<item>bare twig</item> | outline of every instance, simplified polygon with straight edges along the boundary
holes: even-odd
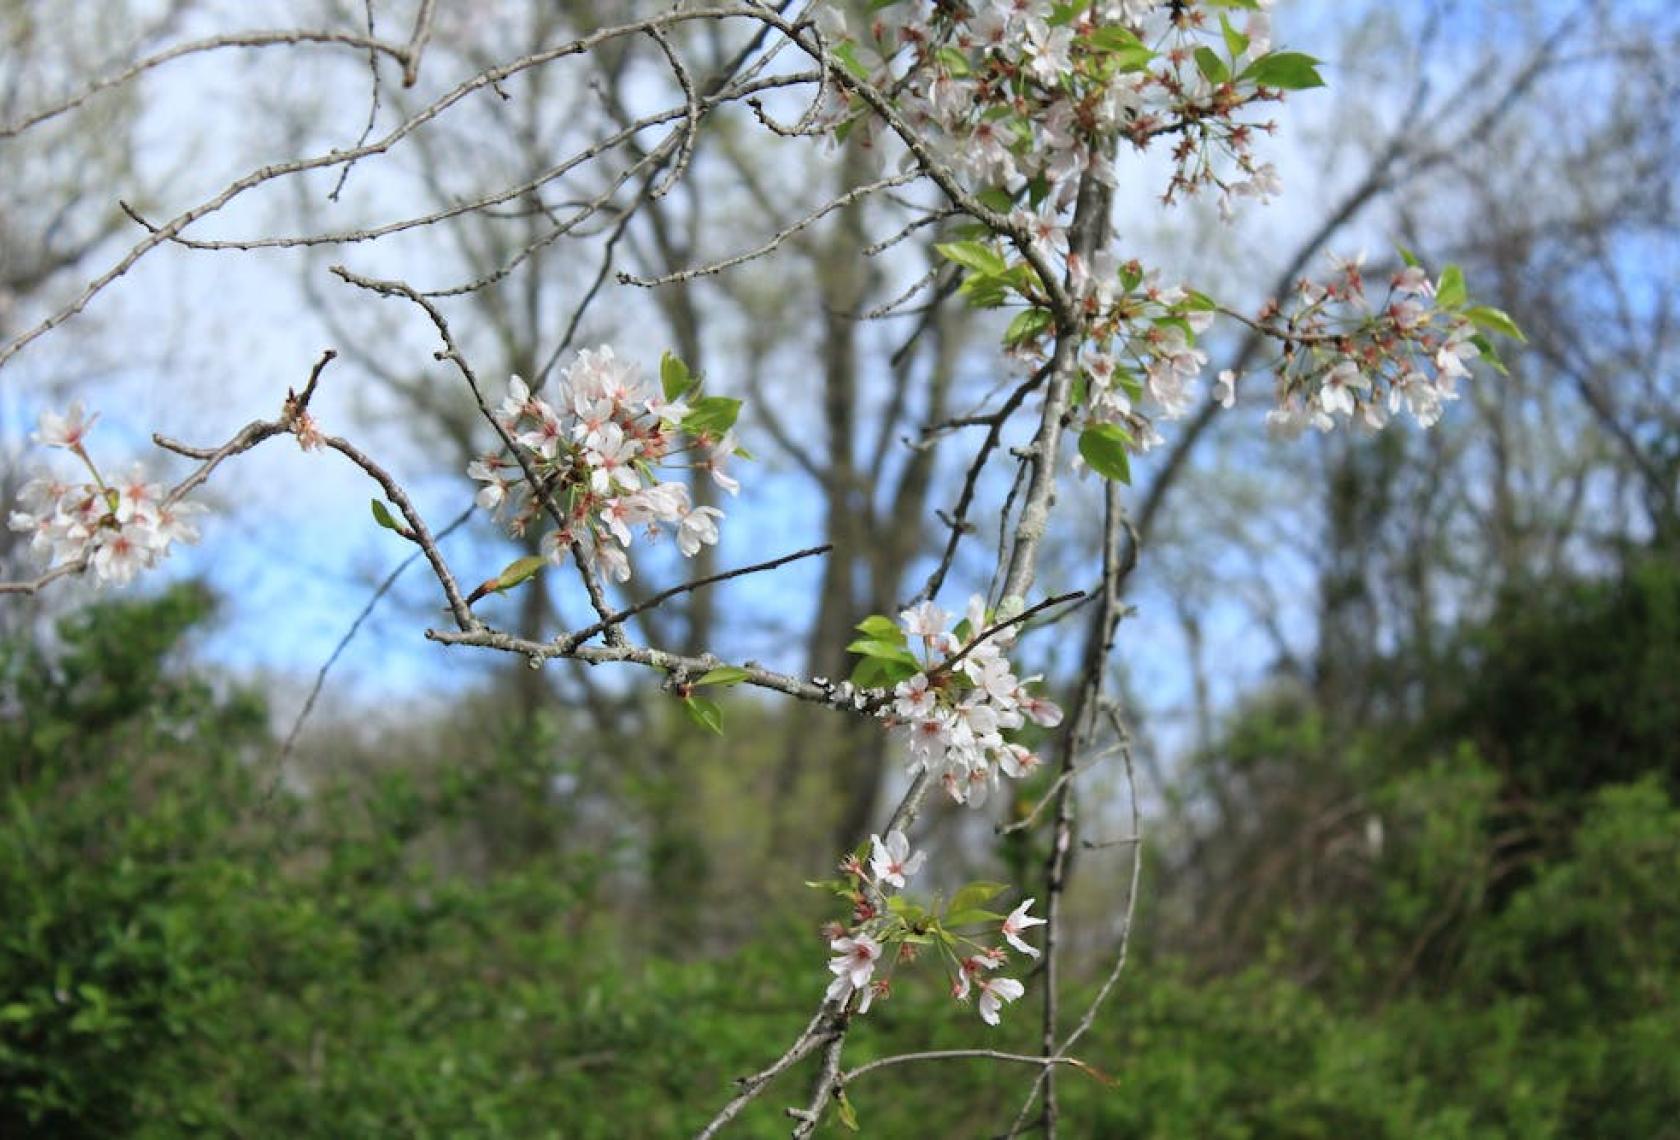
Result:
[[[620,283],[648,287],[654,287],[692,280],[699,277],[717,274],[727,269],[759,259],[777,249],[790,238],[829,214],[883,189],[919,180],[922,176],[920,171],[911,171],[856,187],[834,198],[819,208],[782,229],[765,242],[754,249],[716,261],[654,277],[642,277],[623,272],[617,276]]]
[[[844,1086],[876,1070],[899,1065],[948,1060],[979,1059],[1039,1067],[1059,1064],[1068,1065],[1094,1076],[1100,1076],[1088,1064],[1074,1057],[1049,1057],[1033,1054],[1021,1054],[989,1049],[950,1049],[897,1054],[867,1062],[840,1075],[840,1083]]]
[[[309,692],[290,728],[275,761],[273,777],[266,798],[271,798],[278,786],[285,765],[305,724],[315,708],[329,672],[380,602],[390,591],[400,577],[423,554],[417,549],[403,559],[378,585],[317,672]],[[476,508],[470,506],[436,534],[437,541],[441,542],[469,520]]]
[[[305,45],[342,46],[388,56],[401,62],[405,55],[405,49],[373,37],[322,30],[291,29],[218,35],[183,43],[143,58],[119,71],[96,80],[72,96],[8,124],[0,125],[0,139],[16,137],[40,124],[76,109],[101,92],[123,85],[148,72],[177,59],[210,51]]]
[[[620,625],[632,617],[652,609],[674,597],[724,581],[774,569],[792,562],[831,552],[833,548],[832,544],[822,544],[773,559],[729,570],[673,586],[588,627],[556,639],[556,646],[567,653],[609,627]]]

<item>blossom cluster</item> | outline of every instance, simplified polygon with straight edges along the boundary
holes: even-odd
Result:
[[[894,965],[915,961],[921,946],[934,945],[951,973],[951,994],[956,1000],[965,1001],[977,993],[977,1012],[988,1025],[998,1025],[1002,1007],[1024,995],[1021,981],[991,973],[1007,962],[1009,952],[1003,945],[989,944],[976,935],[959,933],[957,927],[979,927],[989,935],[1000,935],[1009,946],[1036,959],[1041,952],[1022,939],[1023,932],[1046,921],[1028,913],[1035,900],[1028,898],[1005,917],[981,908],[1003,888],[996,884],[976,883],[957,892],[946,907],[931,910],[909,902],[895,891],[902,891],[925,862],[925,852],[912,853],[904,833],[892,830],[884,839],[872,835],[867,863],[859,854],[846,858],[840,866],[847,879],[830,885],[853,905],[851,924],[835,923],[824,929],[832,952],[827,1000],[843,1005],[857,998],[856,1013],[866,1012],[875,998],[889,995],[892,981],[886,975]]]
[[[1163,285],[1156,274],[1134,261],[1121,265],[1105,250],[1092,255],[1089,267],[1077,256],[1070,257],[1070,286],[1085,312],[1086,335],[1081,345],[1079,361],[1083,389],[1081,407],[1083,429],[1109,424],[1121,431],[1127,449],[1141,454],[1161,442],[1155,423],[1185,418],[1195,408],[1202,394],[1197,379],[1209,359],[1195,339],[1211,325],[1215,314],[1212,301],[1179,285]]]
[[[661,523],[674,531],[679,549],[687,557],[718,541],[720,509],[692,504],[688,487],[679,479],[661,479],[656,466],[702,468],[721,488],[736,494],[740,484],[725,472],[724,459],[737,450],[731,430],[739,402],[720,397],[699,397],[685,367],[667,356],[658,388],[647,383],[636,364],[619,359],[608,345],[581,353],[561,374],[552,401],[537,395],[516,375],[495,417],[513,448],[482,456],[467,467],[469,476],[483,484],[475,499],[481,507],[498,512],[511,506],[510,531],[519,536],[541,514],[557,521],[541,542],[544,555],[558,564],[574,549],[590,564],[619,582],[631,577],[628,551],[637,528],[656,538]]]
[[[1521,338],[1516,326],[1500,310],[1468,305],[1461,273],[1450,265],[1435,282],[1411,259],[1388,279],[1386,290],[1374,303],[1363,276],[1364,255],[1348,260],[1332,257],[1333,274],[1326,283],[1303,278],[1293,292],[1290,312],[1273,302],[1260,315],[1260,326],[1283,345],[1283,358],[1278,367],[1277,407],[1267,415],[1273,431],[1291,439],[1309,427],[1326,432],[1343,422],[1378,431],[1404,410],[1420,427],[1432,427],[1441,417],[1443,404],[1458,398],[1458,382],[1469,375],[1469,362],[1485,355],[1499,366],[1483,330]]]
[[[135,464],[124,478],[106,480],[85,448],[86,437],[99,416],[87,414],[81,401],[75,401],[64,415],[44,410],[32,438],[43,445],[68,451],[80,460],[90,478],[71,482],[44,471],[27,481],[19,492],[18,509],[9,513],[10,530],[30,534],[30,548],[50,566],[85,560],[101,584],[125,585],[137,574],[165,558],[174,542],[194,543],[199,535],[192,518],[204,509],[197,504],[174,499],[160,484],[149,481],[143,466]]]
[[[951,168],[974,186],[1016,193],[1027,188],[1048,219],[1071,207],[1081,175],[1089,170],[1105,182],[1115,181],[1108,157],[1118,139],[1143,149],[1159,136],[1176,135],[1175,172],[1165,197],[1217,185],[1226,210],[1232,196],[1267,197],[1278,192],[1276,170],[1255,161],[1250,150],[1257,126],[1236,122],[1235,113],[1250,103],[1276,98],[1279,88],[1302,85],[1275,67],[1254,69],[1270,52],[1269,0],[1260,0],[1239,31],[1226,17],[1214,22],[1199,4],[1125,0],[1059,6],[1020,0],[971,0],[961,3],[911,1],[877,5],[864,44],[874,55],[867,72],[876,89],[896,93],[899,110]],[[1222,153],[1235,160],[1232,169],[1214,161]]]
[[[952,616],[928,601],[902,612],[900,620],[908,641],[919,646],[920,670],[896,684],[882,713],[898,725],[915,769],[934,773],[953,800],[978,808],[1003,776],[1020,779],[1040,766],[1038,756],[1004,736],[1029,722],[1046,727],[1060,723],[1062,712],[1055,703],[1028,690],[1038,677],[1018,678],[1005,653],[1014,640],[1017,627],[988,628],[984,602],[977,596],[971,600],[966,617],[954,630],[948,628]]]

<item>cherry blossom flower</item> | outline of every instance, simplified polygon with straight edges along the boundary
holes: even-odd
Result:
[[[1356,408],[1356,393],[1368,393],[1372,385],[1353,362],[1344,360],[1338,364],[1325,375],[1318,401],[1325,414],[1341,413],[1351,416]]]
[[[902,612],[900,616],[901,622],[909,635],[930,639],[937,637],[944,633],[950,621],[950,615],[936,606],[932,601],[925,601]]]
[[[1443,386],[1448,392],[1452,391],[1451,382],[1470,374],[1466,363],[1480,355],[1480,351],[1470,339],[1471,331],[1469,324],[1465,323],[1455,327],[1435,354],[1435,363],[1442,379]]]
[[[120,525],[95,546],[92,563],[99,579],[118,585],[125,585],[140,571],[151,566],[159,549],[151,527],[143,524]]]
[[[863,1001],[868,1002],[867,991],[876,963],[881,958],[882,950],[880,943],[866,933],[843,935],[831,941],[830,947],[837,955],[830,960],[829,969],[836,977],[828,988],[826,997],[830,1000],[844,1001],[854,992],[863,991],[867,994]]]
[[[900,889],[904,889],[908,877],[916,874],[925,861],[926,852],[917,852],[911,855],[908,839],[900,830],[890,830],[884,842],[879,835],[872,835],[871,869],[878,882],[890,884]]]
[[[722,512],[715,507],[701,506],[685,514],[679,523],[678,545],[684,555],[692,556],[704,545],[715,544],[719,538],[719,532],[715,520],[722,517]]]
[[[1019,934],[1033,926],[1045,924],[1047,920],[1026,914],[1036,900],[1029,898],[1018,906],[1007,916],[1002,925],[1001,931],[1006,941],[1017,950],[1036,958],[1040,956],[1040,951],[1021,939]]]
[[[33,440],[46,446],[77,450],[81,449],[86,436],[99,416],[97,412],[90,416],[85,413],[83,402],[79,399],[72,402],[66,414],[61,416],[49,410],[40,413],[37,430],[32,435]]]
[[[918,673],[895,686],[893,710],[896,715],[906,720],[927,719],[933,713],[938,701],[937,693],[931,688],[926,673]]]
[[[997,968],[1003,959],[983,953],[959,959],[957,972],[952,980],[951,993],[953,998],[960,1001],[968,1000],[973,981],[982,977],[982,971]]]
[[[979,979],[976,984],[980,994],[977,1004],[979,1015],[986,1024],[996,1026],[1000,1021],[1000,1010],[1003,1004],[1018,1000],[1024,993],[1024,986],[1020,981],[1005,977]]]

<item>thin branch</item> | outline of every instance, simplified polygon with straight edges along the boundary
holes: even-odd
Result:
[[[625,272],[618,273],[619,283],[648,287],[658,287],[716,274],[733,267],[761,258],[777,249],[790,238],[829,214],[881,190],[919,180],[923,173],[913,170],[851,189],[781,230],[757,248],[716,261],[650,278],[641,277]]]
[[[682,107],[646,115],[522,182],[424,214],[365,228],[316,234],[300,234],[250,238],[194,239],[177,234],[169,239],[174,245],[198,251],[245,251],[276,248],[292,248],[363,243],[474,213],[486,213],[511,201],[523,198],[628,142],[643,131],[675,121],[684,115]],[[815,73],[808,73],[771,77],[732,87],[704,101],[707,109],[754,91],[806,84],[815,80]],[[162,229],[125,204],[118,203],[133,221],[152,232]]]
[[[551,641],[535,641],[483,627],[468,631],[428,629],[427,638],[443,644],[471,646],[502,651],[538,660],[573,659],[592,665],[614,663],[635,664],[680,677],[696,677],[729,663],[713,655],[690,656],[632,644],[608,645],[586,644],[567,649]],[[851,712],[860,711],[854,694],[836,684],[809,681],[749,662],[739,666],[744,674],[743,683],[777,692],[801,700]]]
[[[693,81],[663,31],[655,26],[647,34],[657,42],[671,69],[684,96],[683,122],[676,160],[660,181],[649,190],[650,200],[662,199],[680,180],[687,169],[694,153],[703,112]]]
[[[278,786],[285,765],[307,720],[313,712],[329,672],[380,602],[390,591],[400,577],[422,554],[421,549],[409,553],[379,584],[317,672],[310,690],[285,739],[274,764],[274,774],[266,798],[271,798]],[[475,511],[475,506],[470,506],[436,534],[440,543],[469,520]]]
[[[226,49],[306,45],[336,45],[385,55],[402,63],[406,55],[406,49],[372,37],[334,31],[291,29],[228,34],[186,42],[143,58],[120,71],[98,79],[67,99],[51,105],[12,123],[0,125],[0,140],[15,137],[47,121],[76,109],[101,92],[123,85],[147,72],[174,60],[195,54]]]
[[[566,653],[610,627],[619,625],[637,615],[652,609],[674,597],[708,586],[728,580],[775,569],[795,561],[831,552],[833,548],[832,544],[822,544],[769,560],[725,571],[673,586],[586,628],[556,639],[556,646]]]
[[[836,1021],[844,1017],[835,1003],[825,1002],[787,1050],[771,1065],[757,1073],[736,1081],[740,1090],[714,1117],[698,1135],[695,1140],[711,1140],[726,1126],[772,1082],[826,1041]]]
[[[947,1060],[980,1059],[1040,1067],[1059,1064],[1069,1065],[1093,1076],[1099,1076],[1087,1063],[1072,1057],[1048,1057],[1040,1055],[1012,1053],[988,1049],[948,1049],[894,1055],[867,1062],[841,1074],[840,1083],[844,1086],[869,1073],[884,1068],[905,1064]]]
[[[379,54],[370,50],[368,56],[370,79],[370,95],[368,115],[363,128],[354,145],[358,147],[365,145],[374,130],[381,105],[382,78],[379,69]],[[347,163],[340,170],[332,190],[327,195],[328,201],[337,202],[355,163]],[[376,34],[373,0],[363,0],[368,38],[374,38]]]
[[[404,50],[403,67],[403,86],[410,89],[416,84],[422,55],[431,37],[435,10],[435,0],[421,0],[413,32]]]

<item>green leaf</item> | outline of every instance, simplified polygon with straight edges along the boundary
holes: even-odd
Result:
[[[1221,32],[1230,58],[1234,61],[1248,49],[1250,41],[1247,35],[1236,30],[1225,15],[1221,14],[1220,19]]]
[[[1479,328],[1499,334],[1522,343],[1526,343],[1526,337],[1519,327],[1509,315],[1500,309],[1484,306],[1474,306],[1465,310],[1464,316]]]
[[[1064,26],[1070,24],[1086,9],[1090,6],[1091,0],[1071,0],[1071,2],[1057,3],[1052,5],[1051,15],[1047,22],[1051,27]]]
[[[701,727],[719,735],[723,734],[721,708],[717,703],[705,698],[690,695],[683,700],[684,709],[690,720]]]
[[[921,671],[921,664],[910,665],[903,662],[875,657],[863,657],[854,668],[850,678],[851,684],[860,689],[876,689],[889,688]]]
[[[1104,423],[1091,426],[1081,433],[1078,443],[1078,451],[1089,467],[1102,477],[1124,484],[1130,485],[1129,455],[1128,446],[1131,442],[1131,436],[1117,425]]]
[[[1476,346],[1481,353],[1480,362],[1494,369],[1501,376],[1508,376],[1508,370],[1498,353],[1494,343],[1480,333],[1470,337],[1470,342]]]
[[[1092,32],[1087,41],[1093,50],[1103,53],[1112,65],[1122,72],[1142,71],[1157,55],[1139,40],[1135,35],[1119,25],[1105,25]]]
[[[841,1122],[849,1131],[856,1132],[860,1130],[859,1120],[855,1108],[843,1090],[839,1090],[836,1095],[838,1116]]]
[[[382,500],[374,499],[370,503],[373,517],[380,526],[401,534],[406,534],[406,528],[401,525],[392,514],[388,506]]]
[[[544,556],[532,555],[518,559],[511,563],[489,584],[490,588],[498,592],[504,592],[531,579],[542,569],[546,562]]]
[[[1250,81],[1256,85],[1282,90],[1301,90],[1325,86],[1324,81],[1317,70],[1318,60],[1300,52],[1278,52],[1263,56],[1250,65],[1239,78]]]
[[[1119,24],[1105,24],[1093,30],[1088,37],[1088,42],[1092,48],[1104,51],[1111,51],[1141,45],[1141,40],[1131,31]]]
[[[751,675],[749,671],[740,667],[727,665],[711,669],[694,682],[694,686],[719,685],[727,687],[737,685],[748,679]]]
[[[1183,334],[1188,344],[1192,345],[1196,344],[1196,334],[1188,319],[1180,316],[1167,316],[1154,320],[1154,325],[1158,328],[1176,328]]]
[[[33,1008],[26,1004],[14,1002],[0,1008],[0,1022],[17,1022],[30,1020],[34,1015]]]
[[[693,378],[686,364],[679,358],[668,351],[662,355],[660,367],[661,384],[665,400],[676,401],[694,385]]]
[[[946,910],[947,914],[957,914],[980,907],[1008,889],[1008,884],[986,881],[977,881],[960,888],[952,898]]]
[[[998,213],[1007,214],[1014,208],[1015,202],[1014,196],[1003,188],[993,186],[981,191],[975,197],[988,208]]]
[[[1195,49],[1194,54],[1198,69],[1209,82],[1217,85],[1226,82],[1230,76],[1229,68],[1210,47],[1200,46]]]
[[[947,45],[938,49],[936,57],[950,75],[956,78],[967,78],[971,73],[967,53],[951,45]]]
[[[1450,263],[1443,270],[1436,288],[1436,302],[1439,307],[1445,309],[1452,309],[1462,305],[1467,298],[1467,291],[1461,268]]]
[[[948,913],[943,921],[950,927],[960,927],[1001,922],[1004,916],[991,911],[975,907],[970,907],[960,910],[954,910]]]
[[[891,619],[883,615],[871,615],[856,625],[856,629],[871,639],[879,641],[895,641],[901,645],[906,643],[906,635],[899,625]]]
[[[986,244],[978,241],[965,241],[939,244],[934,247],[942,256],[977,273],[987,276],[999,276],[1007,271],[1008,265],[1003,256]]]
[[[855,640],[847,646],[848,651],[866,657],[909,664],[919,670],[921,666],[919,661],[903,644],[868,638]]]
[[[1029,308],[1018,314],[1011,322],[1004,335],[1004,344],[1009,345],[1016,345],[1037,335],[1050,326],[1052,322],[1052,315],[1049,311],[1038,308]]]
[[[1420,262],[1413,252],[1405,246],[1396,244],[1396,248],[1403,262],[1406,266],[1415,268],[1420,266]]]
[[[977,274],[969,274],[958,289],[959,295],[964,296],[971,307],[978,308],[998,308],[1009,298],[1010,293],[1008,284],[1002,277]]]
[[[899,917],[909,926],[913,927],[927,920],[928,913],[925,907],[909,900],[901,894],[895,894],[886,899],[889,912]]]
[[[691,435],[705,435],[717,438],[726,434],[733,426],[738,416],[741,405],[741,400],[720,396],[708,396],[695,401],[689,413],[682,421],[682,429]]]
[[[833,56],[838,59],[849,73],[859,80],[868,81],[870,77],[869,69],[856,57],[856,46],[852,41],[846,40],[831,47],[830,51]]]

